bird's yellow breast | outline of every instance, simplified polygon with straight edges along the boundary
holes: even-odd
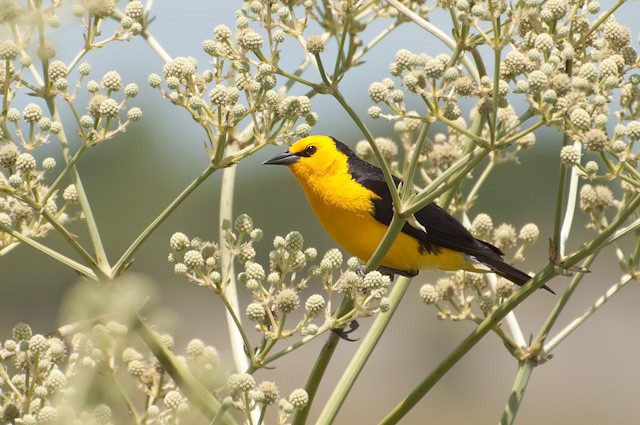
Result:
[[[306,174],[306,169],[294,165],[290,167],[295,177],[300,183],[311,206],[325,230],[344,250],[366,262],[370,258],[385,234],[388,227],[375,219],[373,215],[374,210],[373,199],[379,198],[374,192],[357,183],[347,171],[346,157],[343,164],[338,161],[325,173]],[[440,247],[437,253],[428,253],[422,249],[418,239],[401,232],[380,265],[394,269],[415,272],[426,268],[448,270],[468,269],[469,265],[465,260],[462,253]]]

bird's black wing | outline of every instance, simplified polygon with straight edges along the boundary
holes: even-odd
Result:
[[[402,232],[411,236],[418,240],[425,253],[437,254],[443,248],[454,250],[471,256],[497,274],[519,285],[523,285],[530,280],[530,276],[509,264],[504,262],[502,258],[504,254],[500,249],[489,243],[476,238],[455,218],[434,203],[430,203],[414,214],[417,221],[425,228],[426,232],[405,223]],[[393,216],[393,208],[392,199],[385,179],[381,169],[359,158],[345,145],[333,138],[338,150],[347,156],[348,171],[357,183],[377,194],[380,198],[372,199],[374,210],[372,214],[376,220],[385,225],[389,225]],[[415,276],[418,272],[414,270],[406,270],[402,271],[394,270],[406,276]],[[397,187],[402,181],[394,176],[394,182]],[[550,288],[545,285],[541,287],[554,294]]]
[[[426,229],[426,233],[406,223],[403,228],[403,232],[417,239],[426,252],[437,253],[440,247],[446,248],[467,253],[471,255],[488,250],[498,255],[503,254],[496,248],[491,249],[471,235],[465,227],[453,217],[433,202],[414,214],[417,220]],[[392,199],[381,169],[357,157],[353,152],[349,152],[348,159],[348,170],[357,183],[377,194],[379,198],[373,199],[374,209],[373,215],[376,220],[386,225],[390,224],[393,214]],[[401,180],[394,177],[395,185],[401,184]]]

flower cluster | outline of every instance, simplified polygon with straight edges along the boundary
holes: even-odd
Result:
[[[60,334],[48,337],[34,333],[26,323],[18,323],[13,329],[13,336],[3,342],[0,352],[0,386],[3,396],[0,400],[0,410],[4,421],[29,425],[43,424],[78,423],[106,424],[116,422],[112,416],[112,409],[125,399],[133,417],[143,416],[148,424],[183,423],[181,418],[191,410],[190,405],[182,395],[157,360],[145,360],[150,353],[143,354],[131,347],[126,346],[127,327],[117,322],[95,324],[89,331],[81,332],[76,327],[67,327],[74,330],[63,339]],[[215,349],[205,346],[201,353],[190,355],[187,346],[187,357],[181,359],[191,368],[201,371],[204,357],[218,370]],[[105,383],[98,381],[90,384],[99,373],[120,381],[121,395],[103,393]],[[142,391],[146,396],[146,403],[133,402],[133,392]],[[92,391],[95,396],[88,404],[83,390],[89,391],[88,385],[93,385]],[[172,337],[166,335],[159,337],[167,346],[172,346]],[[127,371],[129,376],[118,374],[119,370]]]
[[[202,46],[205,52],[212,57],[211,66],[199,72],[199,65],[193,57],[179,57],[165,64],[162,77],[156,73],[149,76],[149,85],[162,91],[164,97],[184,108],[203,126],[211,130],[212,137],[209,154],[213,157],[223,149],[219,145],[229,131],[237,126],[246,118],[253,125],[252,136],[255,140],[242,142],[258,147],[278,141],[289,143],[298,138],[308,136],[318,120],[318,115],[312,112],[310,99],[306,96],[292,96],[288,94],[288,87],[278,82],[278,50],[285,37],[285,24],[277,24],[288,20],[289,10],[274,3],[268,5],[272,20],[267,29],[269,33],[266,37],[249,28],[250,18],[259,21],[266,18],[267,9],[264,3],[253,2],[247,10],[241,10],[236,13],[237,19],[235,31],[224,25],[215,26],[213,33],[214,38],[203,41]],[[273,133],[273,128],[278,128],[278,132]],[[265,46],[265,38],[270,45]]]
[[[442,319],[479,321],[479,318],[489,314],[517,288],[513,283],[504,278],[499,278],[492,282],[493,278],[486,274],[464,271],[450,272],[447,277],[438,279],[436,284],[425,284],[420,288],[419,295],[426,304],[435,306],[438,311],[438,317]],[[512,257],[512,261],[520,261],[525,260],[523,254],[526,247],[535,243],[539,237],[539,230],[536,224],[530,223],[523,225],[518,232],[511,224],[503,223],[494,228],[493,222],[490,216],[484,213],[479,213],[473,220],[470,230],[475,237],[490,242],[502,250],[515,250]],[[481,315],[474,314],[474,306],[482,313]]]
[[[68,207],[81,201],[83,196],[69,180],[70,170],[56,166],[56,159],[39,157],[40,148],[54,139],[66,146],[69,142],[68,138],[77,133],[84,146],[73,160],[75,163],[87,147],[95,145],[124,131],[128,125],[142,118],[141,108],[133,107],[127,111],[127,119],[123,122],[118,121],[128,100],[136,96],[139,88],[133,83],[124,86],[120,75],[115,71],[106,72],[99,82],[93,80],[86,82],[86,88],[93,95],[87,106],[88,113],[83,115],[74,103],[92,68],[87,62],[67,64],[57,58],[55,46],[44,38],[59,27],[61,21],[57,13],[62,4],[54,2],[51,6],[27,11],[13,0],[6,0],[1,4],[0,21],[15,25],[12,38],[0,40],[0,84],[3,88],[3,102],[6,113],[0,119],[0,226],[0,254],[20,244],[21,238],[41,238],[55,228],[70,240],[74,238],[64,227],[70,219]],[[73,6],[73,13],[79,17],[89,13],[94,17],[107,17],[115,13],[115,1],[110,0],[86,1],[86,8],[79,5]],[[38,44],[40,37],[32,35],[37,29],[27,17],[37,12],[40,20],[49,24],[40,34],[44,41]],[[63,103],[68,105],[75,120],[63,125],[58,111]],[[16,107],[22,93],[33,96],[33,100],[24,107]],[[27,51],[36,50],[42,66],[35,67]],[[109,42],[123,39],[117,30],[114,35],[100,42],[100,47]],[[100,20],[92,20],[87,31],[95,35]],[[120,92],[125,92],[121,101],[113,98]],[[73,152],[67,152],[67,163],[72,160]],[[39,75],[37,69],[47,70],[45,74]],[[58,201],[61,193],[63,202]]]
[[[263,381],[258,384],[251,374],[237,374],[231,374],[226,381],[226,390],[229,395],[222,400],[223,406],[233,408],[246,413],[252,410],[257,409],[264,411],[269,405],[278,404],[278,423],[285,423],[288,418],[297,410],[303,409],[308,403],[309,399],[307,392],[303,389],[294,389],[287,398],[281,398],[279,390],[276,384],[272,381]]]
[[[391,280],[377,271],[362,275],[360,261],[354,257],[347,261],[347,267],[336,279],[335,272],[342,270],[343,258],[339,250],[331,249],[320,259],[314,247],[305,248],[303,236],[295,230],[284,236],[275,236],[269,256],[269,266],[265,267],[257,261],[254,245],[262,239],[262,230],[254,227],[252,218],[245,214],[236,218],[234,223],[224,221],[222,228],[226,245],[226,251],[221,250],[215,242],[204,242],[197,238],[190,239],[182,233],[175,233],[171,238],[169,260],[174,266],[175,272],[200,285],[209,287],[224,298],[224,291],[231,281],[230,268],[220,269],[221,262],[228,265],[235,260],[244,268],[235,278],[252,294],[252,300],[244,309],[246,316],[265,337],[274,341],[294,335],[315,336],[330,329],[344,326],[357,318],[374,314],[388,307],[387,290]],[[353,299],[356,307],[345,317],[335,317],[331,307],[334,292],[347,295]],[[323,288],[325,294],[313,293],[302,300],[302,293],[312,279],[320,282],[314,283],[314,287]],[[294,326],[289,325],[291,316],[301,308],[305,311]],[[221,252],[226,252],[228,259],[221,259]],[[319,265],[310,265],[319,260]],[[313,323],[316,318],[321,323]]]

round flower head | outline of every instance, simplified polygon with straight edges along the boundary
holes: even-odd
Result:
[[[59,78],[66,78],[68,71],[67,67],[62,61],[56,60],[50,64],[49,69],[49,78],[55,82]]]
[[[12,122],[16,122],[20,120],[21,119],[21,115],[18,109],[14,108],[10,108],[7,112],[6,116],[8,121]]]
[[[382,102],[386,100],[387,96],[389,96],[389,91],[387,87],[383,83],[379,82],[373,82],[369,87],[369,95],[372,101],[376,103]]]
[[[88,115],[84,115],[80,117],[79,122],[80,126],[84,128],[89,128],[93,127],[94,123],[94,119],[90,116]]]
[[[309,400],[309,397],[307,393],[304,389],[295,389],[290,395],[288,399],[289,401],[295,408],[300,409],[304,408],[307,404]]]
[[[131,18],[137,20],[141,20],[144,15],[144,6],[141,1],[137,0],[131,0],[125,8],[125,13]]]
[[[337,249],[334,248],[327,251],[324,257],[324,260],[327,260],[333,268],[337,268],[341,266],[343,260],[342,253]]]
[[[16,162],[20,154],[18,149],[15,144],[11,143],[6,143],[8,144],[3,144],[0,148],[0,166],[7,168],[12,167]]]
[[[0,60],[5,61],[12,61],[17,59],[19,51],[18,48],[14,42],[10,40],[4,40],[0,42]]]
[[[575,107],[577,108],[572,109],[569,115],[569,121],[578,129],[585,130],[589,128],[591,124],[591,118],[587,111],[579,107]]]
[[[389,138],[379,137],[374,140],[376,145],[380,151],[381,155],[386,158],[390,159],[394,157],[398,154],[398,149],[397,145],[394,141]]]
[[[471,78],[467,76],[462,76],[455,80],[454,85],[454,92],[461,96],[467,96],[473,93],[475,89],[475,84]]]
[[[536,36],[534,43],[535,48],[543,52],[548,52],[552,49],[555,44],[553,38],[550,34],[546,33],[541,33]]]
[[[246,214],[242,214],[236,218],[234,226],[236,231],[240,233],[244,233],[249,234],[253,229],[253,221],[250,216]]]
[[[261,304],[255,303],[250,303],[246,309],[246,314],[250,321],[261,322],[266,318],[266,312],[264,308]]]
[[[137,97],[138,93],[138,85],[134,83],[130,83],[125,86],[124,91],[125,95],[131,98]]]
[[[173,410],[177,409],[180,404],[182,403],[183,399],[182,395],[177,391],[173,390],[167,393],[164,398],[164,403],[168,408]]]
[[[18,156],[15,164],[16,168],[20,171],[24,173],[28,173],[35,170],[36,166],[36,161],[34,157],[28,153],[23,153]]]
[[[256,384],[254,379],[252,375],[246,374],[231,374],[227,380],[227,387],[230,393],[243,392],[249,391],[255,388]]]
[[[99,83],[94,80],[91,80],[87,82],[87,91],[89,91],[91,93],[96,93],[100,90],[100,86]]]
[[[455,293],[456,288],[454,283],[451,279],[447,278],[442,278],[437,281],[436,287],[440,298],[444,300],[448,300],[452,298]]]
[[[118,117],[120,111],[120,107],[117,101],[111,98],[107,98],[100,104],[99,111],[100,116],[112,119]]]
[[[106,89],[110,91],[119,91],[122,87],[122,80],[119,74],[115,71],[108,71],[103,77],[101,81],[102,86]]]
[[[632,121],[628,123],[625,129],[625,133],[628,138],[632,141],[636,141],[640,140],[640,121]]]
[[[32,331],[29,325],[22,322],[18,322],[14,327],[12,331],[12,336],[15,341],[28,340],[32,337]]]
[[[58,410],[51,406],[45,406],[38,412],[37,417],[37,425],[53,425],[58,423],[59,419]]]
[[[37,104],[33,103],[29,103],[24,109],[22,114],[25,122],[30,123],[37,123],[42,117],[42,109]]]
[[[536,242],[539,236],[539,230],[537,226],[533,223],[528,223],[521,228],[520,232],[518,237],[526,243],[528,244],[532,244]]]
[[[276,310],[280,311],[285,314],[290,313],[294,311],[299,307],[300,299],[296,291],[290,288],[284,288],[276,294],[274,301],[274,306]]]
[[[315,35],[317,36],[312,36],[307,39],[306,44],[306,48],[309,53],[314,55],[323,52],[325,47],[324,40],[323,42],[322,37]]]
[[[325,305],[325,301],[322,295],[318,294],[314,294],[309,297],[305,303],[305,309],[310,316],[316,316],[320,314],[324,309]]]
[[[567,145],[561,149],[560,156],[562,164],[567,166],[571,166],[579,164],[581,157],[581,153],[575,148],[571,145]]]
[[[609,142],[609,138],[603,130],[599,129],[591,129],[584,134],[583,143],[588,150],[596,152],[600,151],[606,147]]]
[[[56,367],[56,368],[51,371],[45,382],[50,391],[54,392],[59,389],[66,385],[67,381],[66,375]]]
[[[157,74],[155,73],[149,74],[148,81],[151,87],[156,88],[160,87],[162,81],[161,77]]]
[[[296,136],[300,138],[303,138],[309,136],[311,132],[311,126],[306,123],[302,123],[296,127],[295,132]]]
[[[260,50],[263,45],[263,40],[261,36],[254,31],[250,30],[244,30],[240,35],[238,39],[238,44],[246,50],[253,51]]]
[[[505,299],[509,297],[513,292],[515,288],[513,283],[502,277],[498,279],[496,286],[496,296],[499,298]]]
[[[184,255],[184,262],[187,267],[191,269],[202,267],[204,264],[204,260],[200,251],[196,250],[188,250]]]
[[[140,108],[138,107],[134,107],[127,111],[127,119],[133,122],[135,122],[139,121],[142,117],[142,112]]]
[[[424,303],[428,304],[428,305],[436,303],[440,297],[438,290],[434,286],[430,284],[424,284],[420,290],[420,296]]]
[[[263,393],[262,404],[266,405],[273,404],[277,400],[279,396],[279,392],[277,387],[274,382],[270,381],[264,381],[259,384],[258,389]]]
[[[511,224],[503,223],[494,230],[493,234],[493,238],[496,246],[501,249],[508,248],[516,244],[516,233],[515,229]]]
[[[214,37],[218,42],[222,42],[227,40],[231,38],[232,34],[231,30],[225,25],[219,25],[214,28]]]

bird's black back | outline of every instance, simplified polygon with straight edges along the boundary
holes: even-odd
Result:
[[[503,253],[496,247],[483,241],[477,239],[456,219],[434,203],[430,203],[414,214],[415,218],[426,229],[426,233],[405,222],[402,232],[416,238],[426,253],[438,253],[441,248],[446,248],[461,252],[475,257],[482,262],[486,257],[502,261],[500,257]],[[381,169],[361,159],[348,147],[340,141],[333,139],[338,150],[347,156],[348,170],[356,182],[377,194],[379,198],[373,199],[374,209],[373,215],[376,220],[385,225],[389,225],[393,216],[393,208],[392,199],[385,179]],[[394,176],[394,181],[397,186],[402,181]]]

